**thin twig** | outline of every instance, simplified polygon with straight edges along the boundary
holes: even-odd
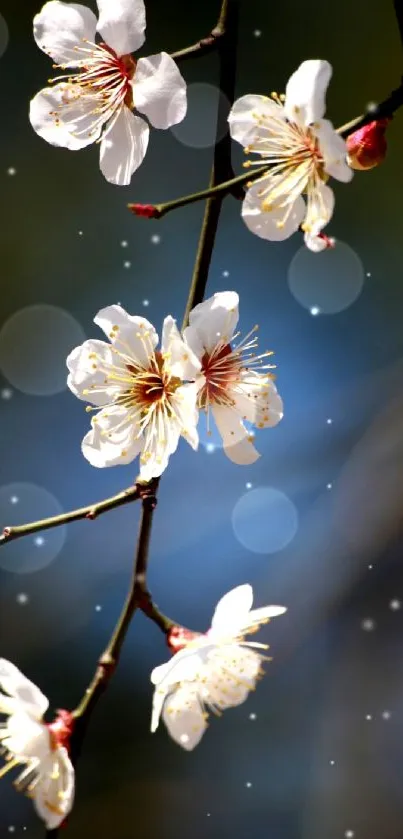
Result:
[[[160,627],[166,635],[175,623],[160,612],[147,588],[146,577],[153,512],[157,502],[157,492],[160,481],[157,477],[147,484],[139,485],[139,492],[142,502],[142,514],[131,582],[125,603],[109,643],[100,658],[94,677],[74,712],[76,723],[71,742],[71,756],[74,766],[79,758],[89,720],[95,707],[118,663],[120,652],[135,611],[140,610]],[[230,141],[227,124],[228,108],[225,101],[232,102],[234,97],[236,58],[236,43],[239,0],[223,0],[218,25],[222,36],[217,43],[220,62],[220,87],[226,97],[220,97],[213,165],[210,180],[210,188],[229,177],[231,172]],[[190,310],[202,300],[205,292],[222,202],[221,196],[208,198],[206,206],[182,328],[187,324]],[[47,837],[54,839],[58,836],[59,830],[47,831]]]
[[[0,537],[0,546],[11,541],[36,532],[45,530],[82,519],[94,520],[98,516],[115,508],[136,500],[140,497],[141,483],[136,483],[112,497],[88,506],[56,516],[22,525],[5,527],[3,533]]]

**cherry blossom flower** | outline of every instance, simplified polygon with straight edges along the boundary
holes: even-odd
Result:
[[[92,427],[82,441],[82,453],[93,466],[103,467],[130,463],[140,454],[140,478],[147,481],[162,474],[182,435],[195,450],[198,446],[197,421],[197,386],[194,380],[200,369],[200,363],[182,339],[172,316],[165,317],[162,334],[161,350],[156,350],[158,335],[150,322],[141,316],[130,316],[120,305],[113,305],[98,312],[94,320],[110,340],[110,344],[99,340],[88,340],[73,350],[66,361],[69,371],[68,386],[77,397],[91,403],[87,411],[99,411],[92,419]]]
[[[239,317],[238,308],[239,298],[237,292],[220,292],[195,307],[190,313],[189,325],[184,332],[185,340],[201,362],[201,374],[198,379],[198,407],[206,412],[209,420],[210,409],[223,441],[225,453],[235,463],[243,465],[254,463],[260,456],[251,442],[254,438],[245,427],[243,420],[259,428],[274,427],[283,417],[283,404],[274,384],[272,373],[259,371],[272,369],[274,365],[262,363],[273,352],[266,352],[258,355],[254,352],[257,346],[256,325],[244,339],[237,342],[240,333],[235,331]]]
[[[127,185],[144,158],[149,140],[149,126],[145,120],[133,113],[133,109],[142,113],[155,128],[165,129],[181,121],[185,117],[187,106],[185,82],[174,60],[165,52],[135,60],[130,53],[139,49],[145,41],[145,9],[143,0],[97,0],[99,20],[89,8],[80,4],[50,0],[34,18],[34,35],[37,45],[50,56],[63,73],[54,79],[55,84],[40,91],[33,99],[30,106],[30,121],[35,131],[50,144],[76,151],[94,142],[100,143],[100,168],[106,179],[113,184]],[[102,39],[96,43],[96,32]]]
[[[73,806],[74,794],[74,770],[68,752],[73,723],[72,713],[60,710],[54,723],[49,724],[43,723],[43,717],[49,706],[48,700],[35,685],[31,682],[11,663],[4,659],[0,659],[0,688],[4,693],[0,692],[0,713],[8,716],[8,721],[0,725],[0,738],[3,754],[7,762],[4,768],[0,770],[0,778],[17,766],[24,766],[23,770],[15,782],[17,790],[23,792],[32,799],[37,813],[45,823],[48,830],[56,829],[63,822]]]
[[[262,674],[262,661],[268,658],[260,651],[268,649],[267,645],[243,640],[246,634],[256,632],[262,624],[286,611],[286,607],[274,606],[252,609],[253,593],[251,585],[241,585],[227,593],[218,603],[213,616],[211,627],[206,634],[193,633],[180,627],[173,627],[167,641],[175,653],[172,659],[152,671],[151,680],[155,687],[152,712],[151,731],[156,732],[161,715],[171,737],[186,750],[192,750],[200,741],[207,726],[208,709],[218,715],[227,708],[236,706],[244,702]]]
[[[305,60],[287,82],[285,97],[272,92],[271,97],[256,95],[245,95],[234,103],[229,116],[230,131],[232,138],[243,145],[246,153],[258,154],[259,159],[245,162],[245,166],[268,164],[270,170],[260,178],[249,184],[242,208],[242,216],[248,228],[258,236],[273,241],[285,240],[301,226],[305,234],[305,243],[312,251],[319,251],[326,247],[326,240],[319,235],[332,216],[334,207],[334,193],[326,183],[330,175],[342,182],[349,182],[354,174],[346,161],[346,145],[329,120],[323,118],[325,111],[325,96],[332,72],[331,65],[325,60]],[[307,203],[301,198],[304,192],[307,197]]]

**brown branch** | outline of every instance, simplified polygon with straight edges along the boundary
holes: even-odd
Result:
[[[82,519],[86,519],[93,520],[100,515],[113,509],[136,500],[140,497],[140,493],[141,483],[136,484],[124,490],[112,497],[88,506],[56,516],[22,525],[5,527],[3,533],[0,537],[0,547],[4,544],[32,533],[45,530]]]
[[[120,652],[135,611],[140,610],[167,634],[175,623],[160,612],[147,588],[146,579],[151,529],[160,478],[155,478],[147,484],[137,484],[142,504],[142,514],[131,582],[125,603],[109,643],[100,658],[92,680],[74,713],[76,724],[71,741],[71,756],[74,766],[79,758],[89,720],[95,707],[118,663]],[[214,150],[214,160],[210,178],[210,189],[221,181],[229,180],[231,174],[231,150],[227,119],[228,115],[226,101],[233,102],[234,97],[236,58],[236,43],[239,0],[223,0],[218,25],[220,36],[217,42],[220,65],[220,87],[225,96],[221,97],[218,110],[216,140]],[[221,196],[211,196],[207,200],[183,322],[183,329],[187,324],[190,310],[203,299],[206,286],[222,203]],[[47,837],[55,839],[59,830],[47,831]]]

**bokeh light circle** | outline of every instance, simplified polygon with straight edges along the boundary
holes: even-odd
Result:
[[[274,553],[281,550],[291,542],[297,532],[299,519],[295,505],[283,492],[271,487],[262,487],[249,490],[237,501],[232,514],[232,525],[236,537],[243,546],[252,552],[261,554]]]
[[[30,574],[49,566],[60,552],[65,542],[67,530],[65,524],[56,528],[28,535],[2,546],[0,552],[0,569],[17,574]],[[13,483],[0,487],[0,532],[7,526],[17,525],[62,514],[63,509],[57,499],[49,491],[42,487],[31,483]]]
[[[312,313],[329,314],[334,314],[344,310],[354,303],[363,289],[365,274],[362,263],[358,255],[348,244],[337,240],[334,248],[328,248],[319,253],[314,253],[305,246],[301,247],[294,256],[290,264],[288,272],[288,283],[292,294],[301,305]]]
[[[188,104],[186,116],[184,120],[170,129],[178,141],[189,147],[199,149],[213,147],[216,141],[217,114],[220,101],[226,106],[229,113],[230,103],[220,89],[213,85],[205,83],[195,83],[189,85],[187,89],[187,98]],[[227,128],[226,122],[222,128],[220,139],[225,135]]]
[[[46,304],[39,304],[26,307],[16,312],[5,322],[0,331],[0,369],[3,374],[14,387],[29,395],[42,396],[50,396],[61,392],[67,388],[67,377],[66,358],[73,348],[82,343],[86,337],[81,325],[64,309]]]
[[[3,56],[7,48],[9,41],[9,30],[6,22],[4,18],[0,12],[0,58]]]

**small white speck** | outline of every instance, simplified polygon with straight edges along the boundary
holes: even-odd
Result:
[[[213,453],[215,450],[215,445],[212,443],[207,443],[206,446],[206,451],[209,453]]]
[[[11,833],[14,833],[15,831],[15,826],[11,825],[8,827],[8,831]]]
[[[375,102],[371,101],[367,104],[366,109],[367,111],[372,112],[378,109],[378,104]]]
[[[376,624],[374,620],[370,618],[367,618],[363,620],[361,624],[361,628],[365,631],[369,632],[374,630],[376,626]]]
[[[328,419],[326,421],[328,425],[332,424],[333,422],[334,421],[330,418],[326,418]]]
[[[129,261],[125,261],[124,264],[124,268],[128,269],[129,268],[131,267],[131,262]]]
[[[229,272],[228,270],[224,270],[222,273],[222,276],[225,277],[229,277]]]
[[[368,714],[367,714],[365,718],[367,721],[371,721],[372,719],[372,715]]]
[[[248,782],[247,781],[245,785],[247,788],[251,788],[252,787],[252,783],[249,781]]]
[[[333,489],[332,488],[332,483],[328,483],[326,487],[329,490]]]
[[[12,392],[11,388],[3,388],[1,391],[1,397],[2,399],[7,401],[11,399],[13,395],[13,390]]]
[[[124,241],[121,241],[121,247],[125,248],[128,247],[128,242],[126,240],[122,240]]]
[[[100,612],[102,608],[102,606],[98,604],[95,607],[95,611]]]
[[[25,605],[29,602],[29,598],[27,594],[25,593],[19,593],[16,598],[17,603],[20,605]]]
[[[142,305],[146,307],[150,306],[149,305],[149,301],[148,299],[144,299],[142,302]]]
[[[154,244],[159,244],[161,240],[161,236],[158,234],[153,234],[151,237],[151,243]]]
[[[353,830],[346,830],[344,835],[345,837],[345,839],[354,839],[355,834]]]
[[[83,236],[83,231],[81,230],[79,230],[78,233],[79,236]]]
[[[369,570],[372,570],[373,569],[373,565],[371,564],[369,564],[368,567]]]
[[[246,489],[251,489],[253,485],[251,482],[247,482],[246,485],[245,483]]]
[[[206,817],[210,817],[211,814],[209,813],[205,814],[208,816]]]
[[[392,611],[398,611],[401,607],[401,601],[397,599],[394,599],[390,601],[389,606]]]
[[[7,170],[7,174],[10,176],[14,176],[17,172],[17,171],[15,167],[9,167]]]
[[[10,503],[14,505],[18,503],[19,502],[19,498],[15,495],[14,495],[10,497]]]
[[[258,38],[261,37],[262,31],[258,29],[255,29],[253,33],[254,37]]]
[[[382,719],[386,721],[390,719],[391,717],[391,712],[388,710],[384,710],[382,713]]]
[[[254,721],[255,719],[256,721],[257,717],[256,713],[250,713],[249,715],[249,719]]]
[[[34,542],[35,546],[40,547],[44,545],[45,541],[44,537],[40,536],[34,538]]]
[[[330,760],[329,762],[331,766],[334,766],[335,765],[335,761],[334,760]]]
[[[179,738],[182,743],[187,743],[189,740],[189,735],[185,733],[184,732],[181,736],[180,734],[180,738]]]
[[[366,275],[369,279],[371,276],[371,272],[367,272]]]
[[[310,312],[312,316],[316,316],[319,315],[321,310],[320,309],[318,306],[314,306],[310,308]]]

